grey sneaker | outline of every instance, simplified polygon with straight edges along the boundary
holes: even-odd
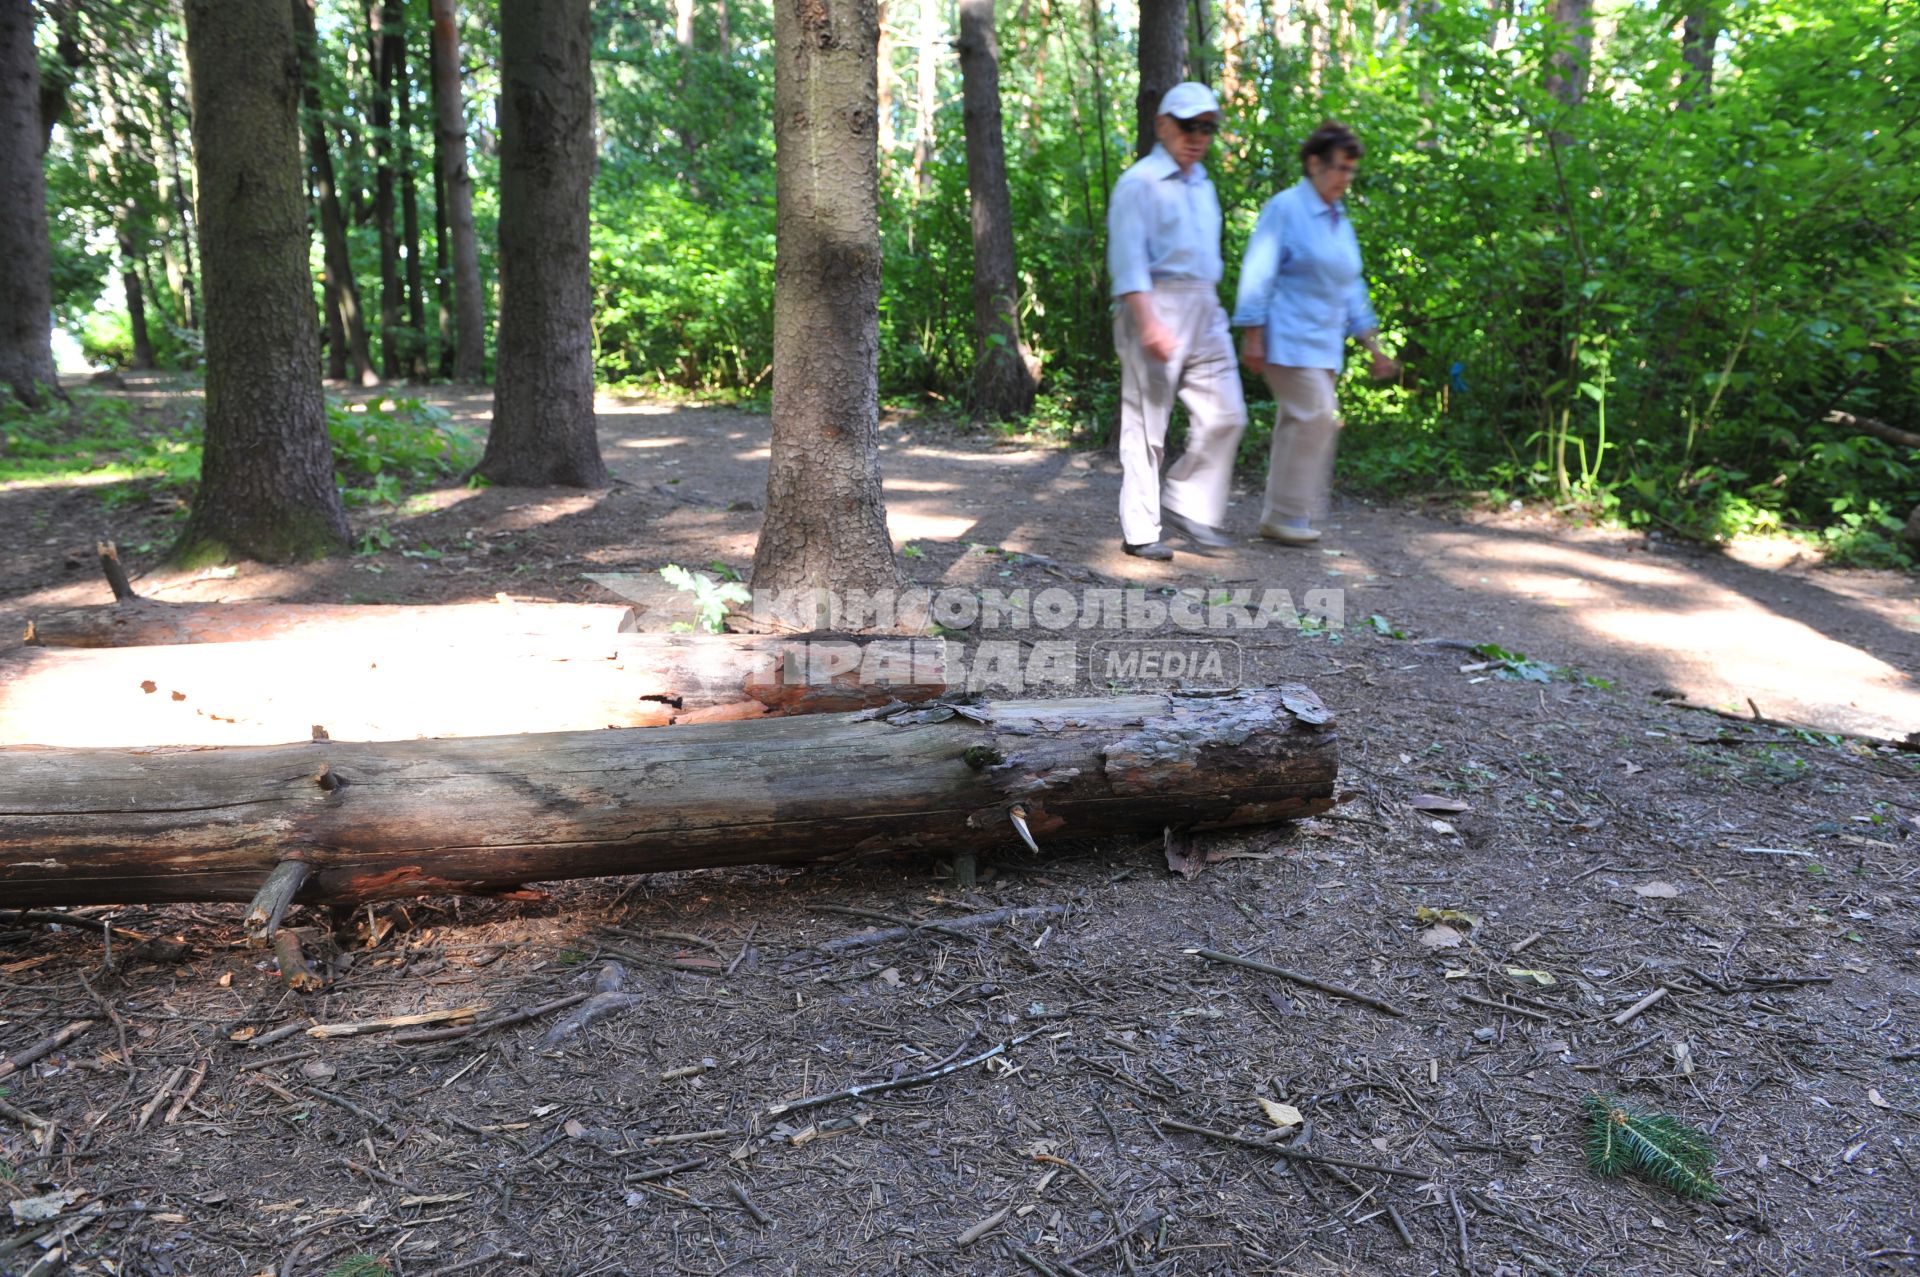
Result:
[[[1161,515],[1163,523],[1170,525],[1177,532],[1199,545],[1216,548],[1231,545],[1233,540],[1217,529],[1191,519],[1176,511],[1162,507]]]

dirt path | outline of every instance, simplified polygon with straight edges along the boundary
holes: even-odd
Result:
[[[1329,819],[1202,842],[1216,860],[1191,881],[1167,873],[1158,829],[1100,845],[1051,839],[1038,859],[1011,844],[970,891],[925,852],[853,864],[565,883],[538,900],[413,900],[336,918],[295,910],[334,976],[323,994],[288,994],[261,954],[235,946],[240,905],[108,910],[57,928],[0,914],[0,1058],[86,1019],[83,1034],[0,1083],[0,1203],[73,1194],[53,1223],[0,1227],[0,1274],[65,1244],[74,1274],[327,1273],[354,1255],[379,1256],[394,1273],[773,1275],[1075,1271],[1090,1274],[1845,1274],[1911,1272],[1920,1253],[1920,759],[1674,711],[1646,694],[1663,685],[1813,721],[1910,730],[1915,658],[1912,580],[1782,570],[1503,519],[1479,525],[1346,504],[1327,555],[1253,545],[1159,569],[1118,553],[1109,463],[894,421],[885,434],[890,514],[920,579],[1039,588],[1072,580],[1072,563],[1137,582],[1348,589],[1350,623],[1378,614],[1418,636],[1484,641],[1613,680],[1522,681],[1460,671],[1464,653],[1374,631],[1284,632],[1247,645],[1253,678],[1303,678],[1339,712],[1345,801]],[[608,597],[587,575],[748,559],[765,465],[765,417],[608,404],[603,442],[620,484],[605,493],[452,489],[390,525],[394,548],[304,568],[140,581],[160,596],[391,600]],[[165,524],[94,489],[0,491],[0,515],[29,533],[0,548],[0,605],[10,616],[102,594],[88,551],[96,534],[136,546]],[[1704,1205],[1584,1167],[1582,1099],[1597,1092],[1712,1132],[1723,1200]],[[560,1012],[442,1042],[308,1038],[304,1026],[480,1003],[506,1014],[589,993],[611,964],[625,973],[622,1012],[558,1040]],[[1173,1124],[1271,1139],[1258,1097],[1295,1105],[1312,1124],[1305,1151],[1413,1173],[1303,1166]],[[926,930],[841,951],[814,947],[880,924],[847,908],[929,921],[1035,905],[1057,911],[956,935]],[[932,1069],[1006,1043],[1002,1055],[923,1085],[778,1114],[779,1102]],[[1202,947],[1245,955],[1368,993],[1405,1017],[1196,956]],[[1424,921],[1422,909],[1458,910],[1451,936]]]

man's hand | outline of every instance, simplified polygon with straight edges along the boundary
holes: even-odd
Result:
[[[1377,380],[1390,380],[1396,378],[1402,369],[1400,363],[1377,349],[1372,352],[1371,364],[1372,376]]]
[[[1171,330],[1161,321],[1153,304],[1151,293],[1145,290],[1123,294],[1122,300],[1129,308],[1143,349],[1150,358],[1161,363],[1168,363],[1174,354],[1176,342]]]
[[[1240,355],[1242,363],[1250,370],[1256,373],[1262,373],[1266,363],[1266,357],[1263,325],[1245,329],[1242,334]]]
[[[1174,336],[1167,326],[1154,317],[1141,326],[1140,337],[1142,347],[1149,357],[1158,362],[1165,363],[1171,360],[1176,344]]]

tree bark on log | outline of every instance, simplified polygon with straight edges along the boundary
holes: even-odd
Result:
[[[279,639],[260,642],[112,649],[20,648],[0,661],[0,744],[73,748],[271,745],[314,740],[383,740],[583,731],[853,710],[944,695],[963,663],[948,640],[836,635],[792,636],[609,634],[576,638],[488,636],[438,642]]]
[[[7,749],[0,752],[0,896],[20,906],[251,899],[280,862],[299,859],[312,866],[299,903],[349,903],[422,894],[499,891],[532,881],[759,863],[793,863],[899,851],[956,852],[1019,848],[1009,813],[1018,807],[1043,848],[1058,838],[1082,839],[1175,826],[1204,830],[1257,825],[1315,815],[1332,807],[1338,742],[1325,710],[1308,688],[1290,685],[1221,695],[1158,694],[990,704],[710,725],[660,733],[568,733],[455,740],[164,752]]]
[[[96,648],[239,642],[277,638],[350,640],[371,643],[413,641],[461,642],[486,636],[531,635],[609,636],[622,631],[634,613],[630,606],[606,604],[491,603],[424,605],[295,604],[275,602],[177,603],[137,597],[117,604],[56,610],[31,617],[23,640],[31,646]]]

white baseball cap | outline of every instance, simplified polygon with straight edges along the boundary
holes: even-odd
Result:
[[[1173,116],[1180,119],[1187,119],[1209,113],[1220,114],[1220,106],[1213,92],[1204,84],[1190,81],[1177,84],[1167,91],[1159,103],[1158,114]]]

